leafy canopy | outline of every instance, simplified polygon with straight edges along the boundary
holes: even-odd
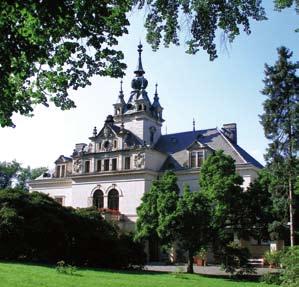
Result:
[[[15,161],[9,162],[0,162],[0,189],[4,189],[13,187],[14,186],[23,190],[28,190],[28,181],[35,179],[48,170],[46,167],[30,168],[30,166],[23,168],[20,163],[14,160]]]
[[[200,0],[173,0],[169,1],[159,0],[109,0],[105,1],[95,0],[62,0],[58,1],[48,0],[29,0],[25,1],[17,0],[15,1],[0,1],[0,33],[1,37],[0,50],[0,123],[1,127],[14,126],[12,116],[16,113],[29,116],[33,114],[34,106],[41,104],[48,107],[50,101],[63,110],[75,107],[75,103],[70,97],[70,89],[76,90],[90,84],[90,78],[95,75],[117,77],[123,76],[126,66],[123,62],[123,53],[115,49],[119,38],[128,32],[128,13],[136,7],[140,9],[145,8],[146,14],[145,26],[147,30],[147,40],[155,51],[159,48],[162,39],[165,46],[172,44],[179,45],[179,39],[178,32],[186,27],[188,53],[195,54],[201,49],[206,50],[212,61],[217,57],[216,46],[214,42],[217,28],[223,32],[231,42],[239,34],[242,27],[246,34],[250,34],[250,18],[259,21],[265,19],[265,13],[260,1],[255,1],[242,0],[238,1]]]

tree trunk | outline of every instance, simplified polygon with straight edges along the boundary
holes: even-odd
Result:
[[[193,264],[193,258],[194,252],[190,250],[188,252],[188,262],[187,269],[187,273],[192,274],[194,273]]]
[[[290,246],[293,247],[294,245],[294,228],[293,211],[293,196],[292,179],[290,175],[289,178],[289,208],[290,226]]]

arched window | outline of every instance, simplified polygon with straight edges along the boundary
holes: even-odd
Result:
[[[117,190],[115,189],[113,189],[109,191],[108,196],[108,208],[114,210],[119,210],[119,194]]]
[[[97,208],[103,208],[104,204],[103,192],[100,190],[96,190],[93,195],[93,206]]]

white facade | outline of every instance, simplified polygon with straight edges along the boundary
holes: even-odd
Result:
[[[257,176],[257,172],[261,165],[241,148],[237,144],[237,131],[236,124],[225,124],[221,130],[217,128],[166,135],[161,135],[161,128],[163,124],[162,111],[157,91],[152,103],[146,92],[147,80],[143,77],[144,73],[141,61],[141,46],[138,47],[139,57],[138,65],[132,84],[132,89],[128,102],[125,101],[122,88],[120,92],[118,102],[114,104],[114,116],[109,115],[104,125],[99,131],[95,128],[88,144],[83,143],[77,144],[71,157],[61,156],[55,161],[56,167],[54,173],[45,174],[36,180],[30,182],[30,190],[46,193],[64,205],[76,208],[84,208],[94,205],[103,212],[118,213],[117,218],[124,229],[132,230],[137,217],[136,210],[140,204],[143,194],[149,190],[153,180],[157,179],[166,170],[172,170],[177,174],[179,186],[181,190],[186,183],[192,191],[198,190],[198,178],[201,164],[209,154],[221,149],[227,154],[233,157],[236,163],[237,172],[244,178],[244,187],[247,188],[251,181]]]

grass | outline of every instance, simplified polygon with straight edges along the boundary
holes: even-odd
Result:
[[[235,281],[228,279],[211,278],[198,275],[181,274],[144,272],[117,271],[94,269],[78,269],[75,275],[71,275],[61,274],[56,271],[55,267],[32,265],[33,264],[3,263],[0,263],[0,286],[7,287],[114,287],[118,286],[125,287],[165,287],[169,286],[174,287],[229,287],[233,286],[244,287],[268,287],[271,286],[257,282],[239,281]]]

